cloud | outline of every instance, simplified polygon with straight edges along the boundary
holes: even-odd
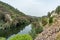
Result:
[[[52,10],[55,9],[59,4],[60,6],[60,0],[0,0],[7,3],[11,5],[21,11],[28,15],[36,16],[40,16],[47,15],[47,12]]]

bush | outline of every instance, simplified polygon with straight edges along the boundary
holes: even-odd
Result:
[[[30,35],[26,34],[20,34],[22,35],[18,34],[16,35],[11,37],[7,40],[32,40],[32,37]]]
[[[43,27],[42,26],[38,27],[36,30],[35,28],[36,34],[43,32],[41,31],[43,31]]]
[[[48,22],[48,18],[46,17],[42,17],[42,20],[41,21],[43,26],[45,26]]]
[[[36,35],[36,32],[34,27],[32,27],[32,29],[29,34],[30,34],[33,39],[35,39]]]
[[[55,12],[58,14],[60,14],[59,11],[60,13],[60,6],[57,7]]]
[[[32,37],[34,40],[35,38],[37,35],[37,34],[42,32],[43,31],[43,27],[41,26],[40,26],[39,22],[33,22],[32,25],[32,29],[30,33],[29,33]]]
[[[43,31],[43,27],[41,26],[40,26],[39,22],[34,22],[33,24],[32,22],[32,27],[35,29],[36,33],[37,34],[42,32]]]
[[[51,15],[50,11],[49,13],[48,11],[48,17],[52,16]]]
[[[0,37],[0,40],[6,40],[6,38]]]
[[[52,24],[53,22],[53,17],[50,17],[49,20],[49,24]]]

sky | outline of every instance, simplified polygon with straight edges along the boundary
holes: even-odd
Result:
[[[47,13],[55,9],[56,9],[57,6],[60,5],[60,0],[0,0],[1,1],[5,2],[6,3],[7,3],[15,8],[16,8],[27,15],[36,16],[41,17],[39,16],[47,15]]]

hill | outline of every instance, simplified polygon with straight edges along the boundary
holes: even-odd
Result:
[[[19,32],[21,30],[26,26],[33,22],[38,20],[38,17],[37,17],[26,15],[22,12],[21,12],[15,8],[11,6],[6,3],[0,1],[0,36],[3,37],[7,37],[13,34],[15,34]]]

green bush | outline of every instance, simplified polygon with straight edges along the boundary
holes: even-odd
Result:
[[[0,37],[0,40],[6,40],[6,38]]]
[[[35,39],[36,35],[36,32],[34,27],[32,27],[32,29],[29,34],[30,34],[33,39]]]
[[[43,27],[41,26],[40,26],[39,22],[33,22],[32,25],[33,28],[35,29],[36,33],[37,34],[42,32],[43,31]]]
[[[57,14],[60,14],[59,11],[60,13],[60,6],[58,6],[55,11]]]
[[[26,34],[20,34],[22,35],[18,34],[16,35],[11,37],[7,40],[32,40],[32,37],[30,35]]]
[[[51,15],[51,13],[49,11],[47,16],[50,17]]]
[[[41,26],[35,29],[36,33],[37,34],[42,32],[43,31],[43,27]]]
[[[41,20],[43,26],[45,26],[48,22],[48,18],[44,16],[43,16]]]
[[[53,17],[50,17],[49,20],[49,24],[52,24],[53,22]]]
[[[40,26],[39,22],[33,22],[32,25],[32,29],[30,33],[29,33],[32,37],[34,40],[37,35],[38,34],[42,32],[43,31],[43,27],[41,26]]]

